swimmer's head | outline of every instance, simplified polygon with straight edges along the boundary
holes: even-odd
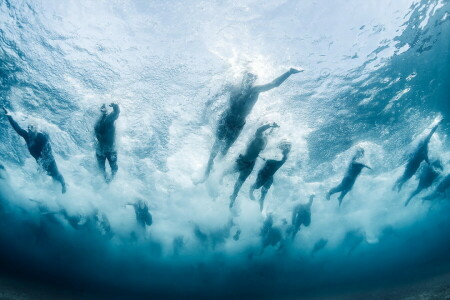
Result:
[[[360,159],[360,158],[364,157],[365,154],[365,150],[364,149],[359,147],[359,149],[358,147],[355,153],[354,159]]]
[[[102,114],[106,114],[107,112],[107,108],[105,104],[102,104],[101,108],[100,109],[100,110]]]
[[[27,128],[28,129],[28,133],[32,135],[35,135],[36,134],[38,129],[37,126],[38,125],[33,124],[29,124]]]
[[[283,141],[279,144],[278,148],[282,150],[283,155],[287,155],[290,152],[291,148],[291,143],[287,141]]]
[[[245,72],[244,75],[242,83],[244,87],[249,87],[253,85],[257,79],[257,75],[254,74],[249,72]]]
[[[147,206],[146,205],[144,201],[145,200],[139,199],[138,198],[137,205],[139,209],[143,209]]]

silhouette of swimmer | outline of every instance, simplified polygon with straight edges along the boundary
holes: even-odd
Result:
[[[423,197],[423,200],[432,200],[445,198],[447,196],[446,193],[447,189],[449,189],[450,187],[450,173],[443,178],[432,193],[427,196]]]
[[[340,196],[338,197],[339,205],[340,206],[344,197],[352,188],[357,178],[361,172],[363,168],[371,169],[370,167],[364,164],[358,162],[356,161],[364,156],[364,149],[361,148],[356,151],[356,153],[352,159],[351,163],[349,165],[345,175],[343,179],[339,185],[333,188],[327,193],[326,198],[329,201],[332,194],[340,192]]]
[[[397,189],[398,193],[400,191],[404,183],[405,183],[415,174],[423,160],[429,163],[428,154],[428,145],[432,136],[437,129],[439,125],[443,120],[441,119],[433,126],[428,135],[425,136],[419,143],[417,147],[411,155],[407,162],[404,172],[400,178],[398,178],[394,185],[393,190]]]
[[[93,212],[87,215],[80,214],[72,215],[68,214],[66,210],[62,209],[60,212],[61,214],[68,222],[74,229],[90,233],[96,233],[108,239],[112,238],[114,234],[111,229],[109,220],[106,215],[97,209],[94,209]]]
[[[234,225],[233,221],[231,220],[220,228],[215,228],[217,229],[206,231],[202,230],[199,225],[194,225],[194,234],[197,239],[202,245],[205,248],[211,248],[213,251],[219,245],[225,243],[231,235],[231,229]]]
[[[105,214],[97,209],[95,209],[92,215],[92,218],[94,222],[95,226],[97,230],[102,236],[108,238],[106,239],[110,239],[112,238],[114,234],[112,231],[109,220]]]
[[[147,204],[141,199],[140,199],[135,203],[130,203],[127,205],[132,205],[134,209],[136,217],[137,222],[140,227],[144,229],[147,227],[145,226],[151,226],[153,222],[152,216],[150,212]]]
[[[55,160],[53,156],[51,147],[48,135],[46,133],[38,132],[37,127],[33,125],[28,125],[28,131],[21,128],[18,124],[13,118],[8,110],[3,106],[1,106],[10,123],[13,128],[25,141],[27,145],[29,152],[35,159],[39,166],[50,176],[56,181],[60,183],[62,187],[62,193],[66,193],[66,186],[65,181],[62,175],[59,171]]]
[[[236,233],[233,235],[233,239],[236,241],[238,241],[240,237],[241,231],[240,229],[237,229]]]
[[[240,154],[235,163],[233,167],[227,174],[238,172],[240,173],[238,178],[235,184],[233,193],[230,197],[230,203],[229,207],[232,208],[239,191],[241,187],[247,178],[251,173],[255,165],[256,161],[260,154],[265,148],[267,144],[267,137],[263,134],[267,129],[271,128],[280,127],[275,123],[264,125],[258,128],[253,138],[247,147],[245,154]]]
[[[216,139],[213,145],[205,172],[204,177],[201,182],[206,181],[213,167],[215,157],[220,152],[223,157],[228,151],[240,134],[246,122],[246,118],[249,114],[257,101],[260,93],[268,91],[279,86],[291,75],[303,71],[292,68],[291,69],[270,83],[264,85],[256,86],[254,84],[257,78],[257,76],[251,73],[246,72],[239,88],[233,88],[229,100],[228,108],[221,114],[216,131]]]
[[[429,164],[427,163],[420,168],[419,182],[417,187],[411,194],[405,203],[405,206],[407,206],[411,200],[413,198],[423,190],[429,188],[433,183],[440,175],[440,173],[443,169],[443,167],[440,161],[438,160],[434,160],[436,161],[433,161]]]
[[[117,159],[117,154],[115,142],[115,121],[118,119],[120,111],[119,105],[115,103],[111,103],[109,106],[113,108],[113,112],[107,114],[107,108],[105,104],[102,105],[100,111],[101,111],[101,115],[94,127],[95,131],[95,135],[97,140],[96,155],[98,166],[104,177],[106,182],[110,182],[114,177],[118,170]],[[111,170],[111,176],[112,177],[108,178],[105,168],[106,160],[108,160]]]
[[[260,234],[262,241],[262,247],[260,252],[260,256],[261,255],[266,247],[271,246],[275,247],[278,243],[279,245],[279,249],[278,247],[279,250],[281,246],[282,236],[281,230],[278,228],[273,226],[273,218],[271,214],[269,214],[265,220],[262,228]]]
[[[2,166],[4,165],[0,163],[0,179],[6,179],[6,170],[4,166]]]
[[[311,256],[313,257],[316,253],[322,250],[327,245],[328,241],[328,240],[322,238],[315,243],[311,252]]]
[[[28,199],[30,201],[36,203],[39,213],[39,223],[35,229],[35,236],[37,242],[42,242],[48,240],[51,236],[54,231],[62,228],[62,224],[57,216],[58,212],[51,211],[45,204],[38,200]]]
[[[358,229],[356,230],[352,230],[346,233],[346,234],[343,240],[342,245],[347,252],[347,255],[349,255],[366,240],[366,236],[364,232],[362,230]]]
[[[289,230],[288,231],[292,238],[293,240],[300,229],[300,228],[302,224],[305,228],[309,226],[311,222],[311,208],[315,195],[311,195],[309,199],[309,202],[305,204],[299,204],[296,206],[294,208],[292,216],[292,224]]]
[[[291,148],[291,143],[280,143],[279,147],[282,151],[283,156],[281,160],[277,161],[278,160],[267,160],[263,166],[258,173],[256,181],[250,188],[250,199],[255,200],[254,194],[254,190],[262,187],[259,202],[261,212],[263,209],[264,201],[268,191],[273,183],[273,176],[277,171],[286,161]]]

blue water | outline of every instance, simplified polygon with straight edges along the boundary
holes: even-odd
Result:
[[[6,179],[0,179],[0,197],[3,203],[0,236],[2,243],[1,260],[5,268],[35,278],[142,295],[280,298],[315,294],[327,289],[356,289],[370,285],[407,280],[450,270],[449,200],[422,202],[420,198],[432,190],[423,192],[405,208],[403,203],[418,184],[414,176],[398,194],[391,187],[404,170],[405,156],[439,115],[445,118],[429,144],[429,157],[442,159],[445,175],[450,172],[449,130],[450,110],[450,5],[448,1],[288,1],[92,1],[0,1],[0,102],[11,110],[20,124],[34,123],[49,134],[58,165],[68,184],[68,193],[61,196],[58,184],[39,172],[22,139],[11,128],[4,116],[0,122],[0,161],[7,170]],[[238,83],[245,69],[259,75],[258,85],[268,82],[292,67],[303,67],[305,71],[290,77],[281,87],[261,95],[236,143],[222,160],[218,160],[211,178],[204,184],[193,184],[202,176],[214,138],[217,119],[226,106],[227,95],[215,97],[228,83]],[[277,122],[281,127],[271,135],[263,157],[280,159],[277,143],[286,139],[292,142],[291,156],[276,175],[262,212],[247,196],[256,172],[247,179],[232,210],[227,209],[236,177],[228,176],[220,183],[221,174],[243,150],[257,128],[264,122]],[[112,184],[105,184],[96,168],[93,128],[102,103],[119,102],[122,111],[117,124],[119,171]],[[260,232],[265,219],[272,215],[274,226],[285,235],[295,205],[307,202],[310,194],[315,194],[310,227],[302,228],[293,242],[286,242],[282,250],[269,246],[262,251]],[[365,160],[374,170],[364,170],[339,208],[336,196],[326,202],[325,193],[340,181],[356,148],[365,148]],[[97,208],[107,216],[114,236],[110,239],[98,232],[75,231],[58,212],[62,209],[73,215],[87,215]],[[138,231],[133,209],[125,205],[140,198],[148,202],[154,223],[143,233]],[[238,241],[232,238],[241,229]],[[258,160],[255,171],[263,165]]]

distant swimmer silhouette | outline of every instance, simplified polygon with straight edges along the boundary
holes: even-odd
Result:
[[[254,194],[254,190],[262,187],[261,193],[259,201],[260,208],[261,212],[263,209],[264,201],[268,191],[273,183],[273,177],[277,170],[286,162],[289,153],[291,149],[291,144],[286,142],[279,144],[279,147],[282,151],[283,156],[281,160],[266,160],[265,164],[258,173],[256,181],[250,188],[250,199],[255,200]]]
[[[4,166],[2,166],[4,165],[0,163],[0,179],[5,179],[6,177],[6,170]]]
[[[112,238],[114,234],[112,231],[109,220],[105,214],[98,209],[96,207],[91,213],[87,214],[76,214],[72,215],[68,213],[64,208],[60,212],[62,215],[73,228],[77,230],[83,231],[87,233],[99,234],[104,237],[108,239]]]
[[[299,204],[295,206],[292,215],[292,224],[288,231],[288,232],[291,236],[292,239],[294,239],[296,235],[299,231],[302,224],[305,228],[309,226],[311,222],[311,208],[315,195],[311,195],[309,199],[309,202],[305,204]]]
[[[356,161],[364,156],[364,149],[361,148],[357,150],[348,167],[346,173],[344,177],[339,185],[333,188],[327,193],[326,198],[329,201],[332,194],[340,192],[340,196],[338,197],[339,205],[340,206],[344,197],[352,188],[357,178],[361,172],[363,168],[371,169],[370,167],[364,164],[358,162]]]
[[[400,191],[403,185],[415,174],[423,160],[429,163],[428,154],[428,145],[432,136],[437,129],[442,120],[441,118],[431,129],[429,133],[423,138],[419,142],[417,147],[412,153],[407,161],[406,166],[404,172],[400,178],[398,178],[394,185],[393,189],[399,191]]]
[[[313,258],[315,254],[325,248],[328,243],[328,240],[323,238],[322,238],[316,242],[313,247],[310,254]]]
[[[450,174],[448,174],[441,180],[433,192],[427,196],[423,197],[423,200],[429,200],[442,199],[449,196],[448,191],[449,193],[448,189],[450,188]]]
[[[269,245],[275,247],[278,243],[278,250],[280,250],[282,245],[281,246],[281,242],[283,238],[281,231],[279,228],[274,226],[273,223],[273,219],[272,214],[269,214],[264,221],[263,225],[261,229],[260,234],[262,245],[259,255],[263,254],[265,247],[266,249]]]
[[[145,229],[147,225],[148,226],[151,226],[153,222],[152,216],[150,212],[147,204],[141,199],[140,199],[135,203],[129,203],[128,205],[134,206],[133,207],[135,212],[136,220],[140,228]]]
[[[247,147],[245,154],[240,154],[236,161],[234,165],[225,175],[232,173],[239,172],[239,176],[235,184],[233,193],[230,197],[230,208],[232,208],[239,191],[241,187],[247,178],[251,173],[255,165],[256,161],[260,154],[265,148],[267,144],[267,138],[263,133],[270,128],[274,128],[279,127],[275,122],[271,124],[266,124],[262,126],[257,129],[253,138]]]
[[[98,166],[104,177],[106,182],[110,182],[114,177],[118,170],[117,159],[117,155],[115,139],[115,121],[118,119],[120,111],[119,105],[115,103],[111,103],[109,106],[113,108],[113,112],[108,114],[106,105],[104,103],[101,107],[101,115],[94,127],[95,131],[95,135],[97,140],[96,155]],[[112,177],[108,178],[105,168],[106,160],[108,160],[111,170],[111,176]]]
[[[444,169],[441,163],[438,159],[430,163],[422,164],[422,167],[418,170],[420,171],[419,176],[419,182],[417,187],[411,194],[405,203],[406,207],[412,199],[423,190],[429,188],[435,181],[440,175],[440,172]]]
[[[13,118],[8,110],[3,106],[2,107],[10,123],[13,128],[25,141],[27,145],[29,152],[35,159],[40,167],[50,176],[56,181],[60,183],[62,187],[62,193],[66,193],[66,186],[65,181],[63,177],[59,171],[55,160],[53,156],[51,147],[48,135],[46,133],[38,132],[37,127],[33,124],[28,125],[28,131],[21,128],[18,124]]]
[[[241,132],[246,122],[246,118],[250,113],[253,107],[257,101],[260,93],[268,91],[279,86],[291,75],[304,71],[291,68],[291,69],[270,83],[264,85],[256,86],[254,84],[257,78],[257,76],[251,73],[245,73],[245,74],[240,87],[233,88],[230,95],[228,107],[221,115],[217,126],[215,143],[212,148],[204,176],[201,182],[206,181],[213,167],[215,157],[220,152],[222,156],[226,155],[229,149],[237,139]]]

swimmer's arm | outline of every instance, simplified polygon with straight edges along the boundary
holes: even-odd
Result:
[[[372,170],[372,168],[364,164],[362,164],[362,166],[371,170]]]
[[[120,109],[118,104],[116,103],[112,103],[109,105],[113,108],[113,112],[108,116],[109,121],[113,122],[114,121],[118,119],[120,113]]]
[[[429,134],[428,134],[424,140],[424,144],[427,144],[430,140],[432,136],[435,132],[439,126],[442,121],[441,119],[431,130]]]
[[[289,77],[293,74],[300,72],[300,71],[297,70],[292,68],[291,69],[279,77],[274,80],[270,83],[264,85],[258,86],[255,87],[255,88],[257,92],[265,92],[270,90],[279,86]]]
[[[10,123],[13,129],[21,136],[25,139],[27,138],[27,131],[21,128],[18,124],[12,117],[9,113],[7,116]]]
[[[278,124],[276,124],[275,122],[271,124],[267,124],[263,125],[256,130],[258,131],[256,132],[261,133],[270,128],[274,128],[279,127]]]

